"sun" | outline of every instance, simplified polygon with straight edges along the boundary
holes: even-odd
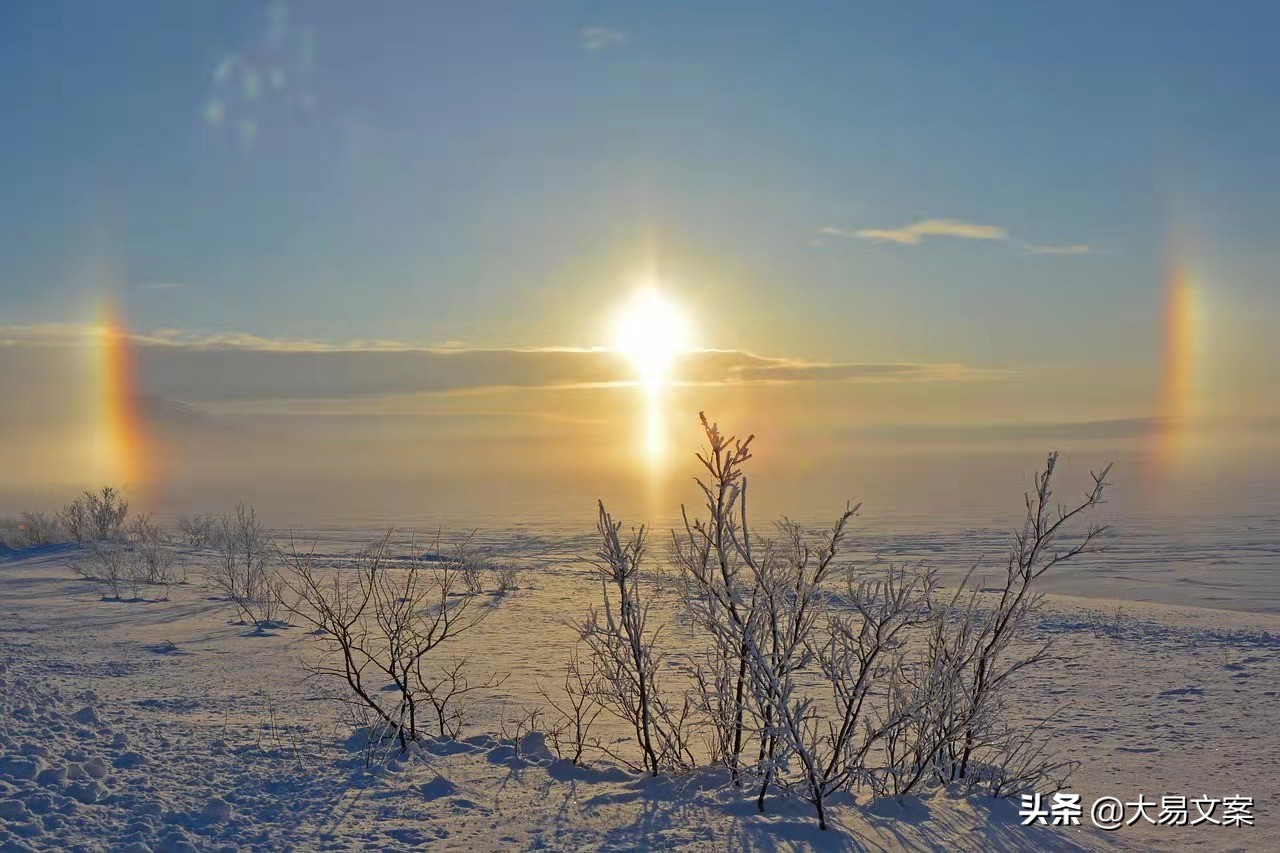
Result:
[[[613,329],[612,349],[626,356],[646,383],[659,383],[667,377],[676,358],[682,353],[690,349],[690,325],[686,315],[654,286],[645,286],[634,293],[618,312]]]

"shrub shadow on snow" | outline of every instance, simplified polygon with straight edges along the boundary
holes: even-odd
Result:
[[[254,625],[250,622],[243,620],[229,620],[227,624],[247,628],[238,636],[249,638],[270,638],[279,636],[280,632],[285,631],[293,627],[290,623],[278,620],[264,622],[258,625]]]
[[[609,810],[625,805],[640,809],[634,821],[613,827],[603,837],[600,850],[666,849],[676,844],[712,845],[718,848],[750,850],[809,849],[856,851],[882,848],[865,846],[849,829],[835,822],[824,832],[812,818],[812,807],[795,800],[774,798],[765,814],[758,813],[752,791],[733,789],[722,768],[705,768],[669,777],[639,777],[582,801],[583,808]],[[735,817],[729,837],[705,829],[691,833],[691,828],[706,826],[708,811]]]
[[[143,649],[154,654],[169,656],[188,656],[194,653],[181,648],[178,645],[170,641],[161,642],[143,645]]]
[[[1280,635],[1261,629],[1238,629],[1169,624],[1142,618],[1118,610],[1114,613],[1087,611],[1085,620],[1056,613],[1040,620],[1036,629],[1047,634],[1093,634],[1095,638],[1142,644],[1183,646],[1187,648],[1221,647],[1231,649],[1280,651]]]
[[[950,849],[958,837],[972,842],[972,849],[1002,853],[1020,853],[1027,850],[1072,852],[1095,850],[1111,841],[1110,837],[1099,833],[1076,827],[1023,826],[1015,801],[978,796],[962,797],[943,794],[933,797],[949,807],[941,808],[920,797],[910,796],[900,799],[888,798],[875,802],[863,812],[868,823],[882,835],[894,839],[893,846],[911,847],[923,845],[931,849]]]
[[[548,776],[558,782],[605,783],[621,783],[635,778],[636,774],[615,766],[581,766],[564,759],[558,759],[544,767]]]
[[[36,565],[43,563],[60,563],[67,554],[73,553],[83,550],[82,546],[72,542],[22,547],[14,547],[0,543],[0,561],[21,559],[29,564]]]

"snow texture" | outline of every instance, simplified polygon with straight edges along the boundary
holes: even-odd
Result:
[[[1083,763],[1070,787],[1088,801],[1100,795],[1253,795],[1258,827],[1155,827],[1141,824],[1108,834],[1092,828],[1019,827],[1016,803],[960,796],[952,791],[871,804],[842,793],[832,798],[831,830],[820,832],[808,805],[774,798],[764,816],[714,768],[649,779],[602,759],[585,768],[555,758],[540,734],[525,735],[518,750],[495,735],[506,710],[537,702],[538,685],[555,686],[574,637],[567,620],[579,618],[599,589],[591,569],[578,561],[579,541],[544,544],[539,566],[453,654],[469,654],[479,676],[505,672],[509,677],[482,697],[460,741],[426,740],[399,757],[370,759],[332,698],[336,687],[307,679],[299,660],[315,652],[315,640],[297,627],[262,631],[229,620],[230,612],[198,579],[174,587],[167,601],[112,601],[67,568],[75,549],[55,545],[0,555],[0,850],[393,850],[586,849],[1057,850],[1183,848],[1268,850],[1279,802],[1280,616],[1053,596],[1035,630],[1060,638],[1059,659],[1026,675],[1018,694],[1029,714],[1067,705],[1050,725],[1060,745]],[[692,630],[675,612],[662,614],[672,640]],[[622,739],[626,730],[615,720],[604,734]],[[336,563],[344,546],[332,543]]]

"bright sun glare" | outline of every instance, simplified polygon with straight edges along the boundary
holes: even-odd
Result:
[[[667,376],[677,356],[690,348],[690,328],[686,316],[654,287],[647,286],[635,293],[619,312],[614,326],[612,348],[628,357],[639,373],[643,381],[650,383],[660,382]]]

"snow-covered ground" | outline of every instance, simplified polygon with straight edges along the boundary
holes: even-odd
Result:
[[[1019,827],[1017,804],[948,795],[877,804],[840,800],[830,830],[821,833],[807,806],[774,798],[763,816],[714,769],[653,781],[602,760],[586,770],[555,759],[537,734],[516,748],[500,737],[504,721],[538,700],[537,686],[558,682],[578,620],[597,588],[589,567],[577,561],[583,540],[508,537],[507,545],[537,563],[520,591],[505,596],[488,619],[443,655],[469,655],[473,672],[508,674],[502,685],[479,696],[464,741],[425,743],[402,760],[369,764],[332,697],[336,687],[307,679],[300,661],[316,652],[314,639],[298,627],[259,633],[229,621],[230,612],[192,572],[192,583],[174,587],[167,601],[106,601],[99,586],[70,572],[71,545],[0,553],[0,850],[406,849],[909,849],[1020,850],[1127,848],[1274,849],[1280,777],[1280,615],[1053,596],[1036,630],[1059,637],[1057,662],[1025,675],[1019,702],[1031,716],[1065,706],[1050,724],[1061,749],[1082,763],[1070,786],[1087,803],[1105,794],[1125,800],[1171,794],[1254,797],[1257,827],[1154,826],[1144,822],[1107,834],[1091,828]],[[321,544],[335,555],[368,537],[355,531]]]

